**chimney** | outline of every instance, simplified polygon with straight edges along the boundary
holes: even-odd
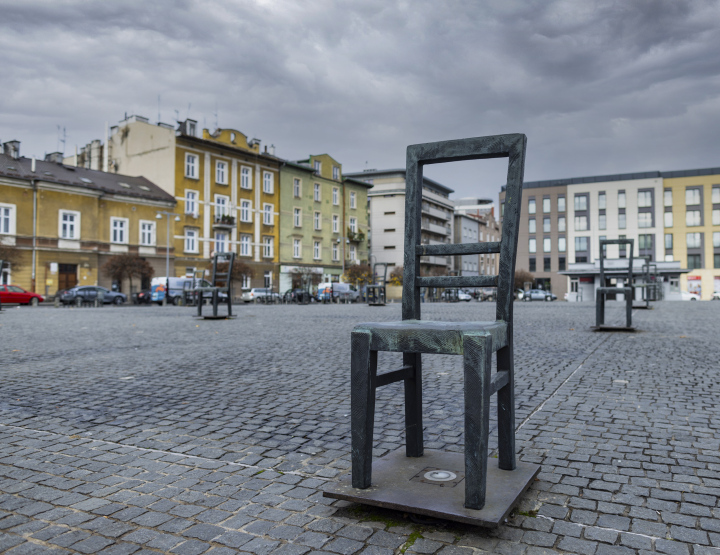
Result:
[[[20,156],[20,141],[13,140],[7,142],[3,144],[4,149],[4,153],[8,155],[14,159],[18,159]]]
[[[34,173],[36,172],[36,159],[34,155],[31,160],[31,172]]]
[[[45,155],[45,159],[44,160],[48,162],[52,162],[60,164],[62,164],[63,160],[63,154],[60,152],[54,152]]]
[[[273,143],[270,147],[270,154],[274,156],[275,156],[275,146]]]

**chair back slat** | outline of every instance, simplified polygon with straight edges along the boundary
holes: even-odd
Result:
[[[484,275],[480,276],[433,276],[419,277],[417,282],[419,287],[437,287],[448,288],[471,287],[497,287],[498,283],[498,276],[494,275]]]
[[[599,242],[600,282],[600,287],[605,287],[605,267],[604,263],[606,258],[605,253],[605,246],[610,244],[625,245],[629,245],[630,251],[628,261],[628,269],[627,284],[632,285],[634,245],[634,239],[624,238],[626,239],[603,239]]]
[[[512,318],[515,261],[517,248],[527,137],[523,134],[509,134],[411,145],[407,147],[406,178],[404,264],[403,283],[402,320],[421,319],[420,288],[430,286],[450,287],[467,286],[483,286],[484,279],[491,279],[495,282],[487,285],[497,286],[497,319],[510,323]],[[423,171],[424,165],[457,161],[499,158],[508,157],[508,166],[505,205],[500,243],[421,245],[421,218]],[[420,257],[431,255],[470,254],[481,254],[500,253],[499,276],[473,276],[470,282],[457,281],[471,278],[448,276],[440,277],[420,277]],[[446,279],[456,280],[443,285]]]
[[[485,243],[457,243],[430,245],[423,244],[416,247],[419,256],[438,256],[483,254],[500,253],[501,246],[501,242],[487,242]]]

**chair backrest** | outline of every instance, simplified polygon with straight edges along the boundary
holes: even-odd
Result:
[[[514,277],[527,140],[525,134],[508,134],[446,141],[408,146],[406,168],[406,207],[402,312],[403,320],[421,318],[420,287],[497,287],[497,300],[496,319],[510,323],[512,319]],[[496,242],[426,245],[421,243],[421,215],[423,176],[423,167],[429,164],[504,157],[509,158],[501,240]],[[433,277],[420,275],[420,257],[481,254],[500,253],[499,275],[487,276],[443,276]]]
[[[605,274],[604,270],[605,252],[605,245],[611,244],[624,245],[630,245],[630,253],[628,259],[628,268],[626,286],[632,286],[634,239],[624,239],[608,239],[600,240],[599,244],[600,278],[600,287],[605,286]]]
[[[373,267],[373,285],[380,285],[385,286],[387,279],[387,271],[388,263],[375,263]]]
[[[215,254],[213,261],[212,286],[215,287],[230,287],[234,260],[235,256],[235,252],[223,252]]]

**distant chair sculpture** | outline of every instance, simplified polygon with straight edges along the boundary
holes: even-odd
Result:
[[[507,471],[516,470],[513,341],[513,281],[518,235],[526,145],[525,134],[512,134],[412,145],[407,150],[404,262],[402,305],[402,321],[359,324],[353,329],[351,339],[352,488],[371,487],[373,439],[376,388],[400,381],[404,382],[405,406],[406,457],[423,457],[422,378],[421,353],[463,355],[464,375],[465,451],[464,508],[481,509],[485,506],[488,456],[490,399],[492,394],[498,393],[498,468]],[[501,242],[421,245],[421,211],[423,167],[428,164],[502,157],[509,157],[502,235]],[[421,320],[420,288],[496,287],[497,291],[496,321],[446,322]],[[500,274],[496,276],[420,276],[420,256],[474,255],[500,253]],[[403,352],[403,366],[397,370],[377,375],[378,351]],[[497,373],[491,376],[492,354],[497,351]],[[521,494],[535,474],[522,487]]]
[[[199,286],[195,288],[196,298],[198,308],[197,317],[203,317],[203,294],[207,292],[211,293],[211,299],[213,312],[212,317],[206,316],[204,318],[223,318],[232,316],[232,299],[233,295],[232,286],[232,273],[235,256],[235,252],[225,252],[221,253],[216,253],[213,259],[213,263],[211,280],[209,286]],[[225,301],[227,305],[227,316],[218,316],[218,307],[220,303],[220,293],[225,293]]]
[[[373,283],[366,287],[367,303],[370,306],[386,306],[386,300],[387,263],[375,263],[373,266]],[[378,273],[378,268],[382,268],[382,275]]]
[[[2,273],[4,265],[4,260],[0,259],[0,285],[2,285],[2,277],[3,273]],[[2,302],[0,297],[0,311],[2,311]]]
[[[202,269],[198,270],[193,270],[190,281],[185,281],[183,284],[183,306],[195,306],[201,294],[196,291],[197,288],[202,287],[205,276],[205,270]]]
[[[599,331],[613,331],[632,330],[633,274],[633,261],[634,239],[615,239],[613,240],[600,240],[600,249],[599,253],[600,269],[600,286],[596,291],[596,324],[595,329]],[[605,246],[610,244],[625,245],[629,245],[628,266],[624,286],[620,287],[613,287],[605,286],[606,281],[605,270],[606,253]],[[626,307],[626,326],[610,326],[605,324],[605,304],[608,294],[623,294]]]

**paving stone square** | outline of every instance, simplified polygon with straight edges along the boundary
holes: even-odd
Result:
[[[495,531],[333,500],[321,494],[350,469],[350,331],[357,322],[399,320],[401,305],[238,306],[236,320],[198,321],[190,307],[133,307],[90,309],[19,308],[0,312],[0,552],[16,555],[35,553],[136,553],[298,555],[317,553],[348,555],[521,553],[673,553],[720,554],[720,302],[658,302],[653,309],[633,312],[637,333],[593,333],[594,303],[537,302],[515,304],[516,421],[518,458],[541,465],[541,472],[506,523]],[[460,452],[464,449],[461,357],[423,356],[425,447]],[[402,384],[378,389],[374,458],[405,445]],[[494,320],[494,303],[423,304],[423,318],[441,320]],[[399,366],[399,354],[380,353],[380,369]],[[607,322],[623,319],[622,305],[608,303]]]

